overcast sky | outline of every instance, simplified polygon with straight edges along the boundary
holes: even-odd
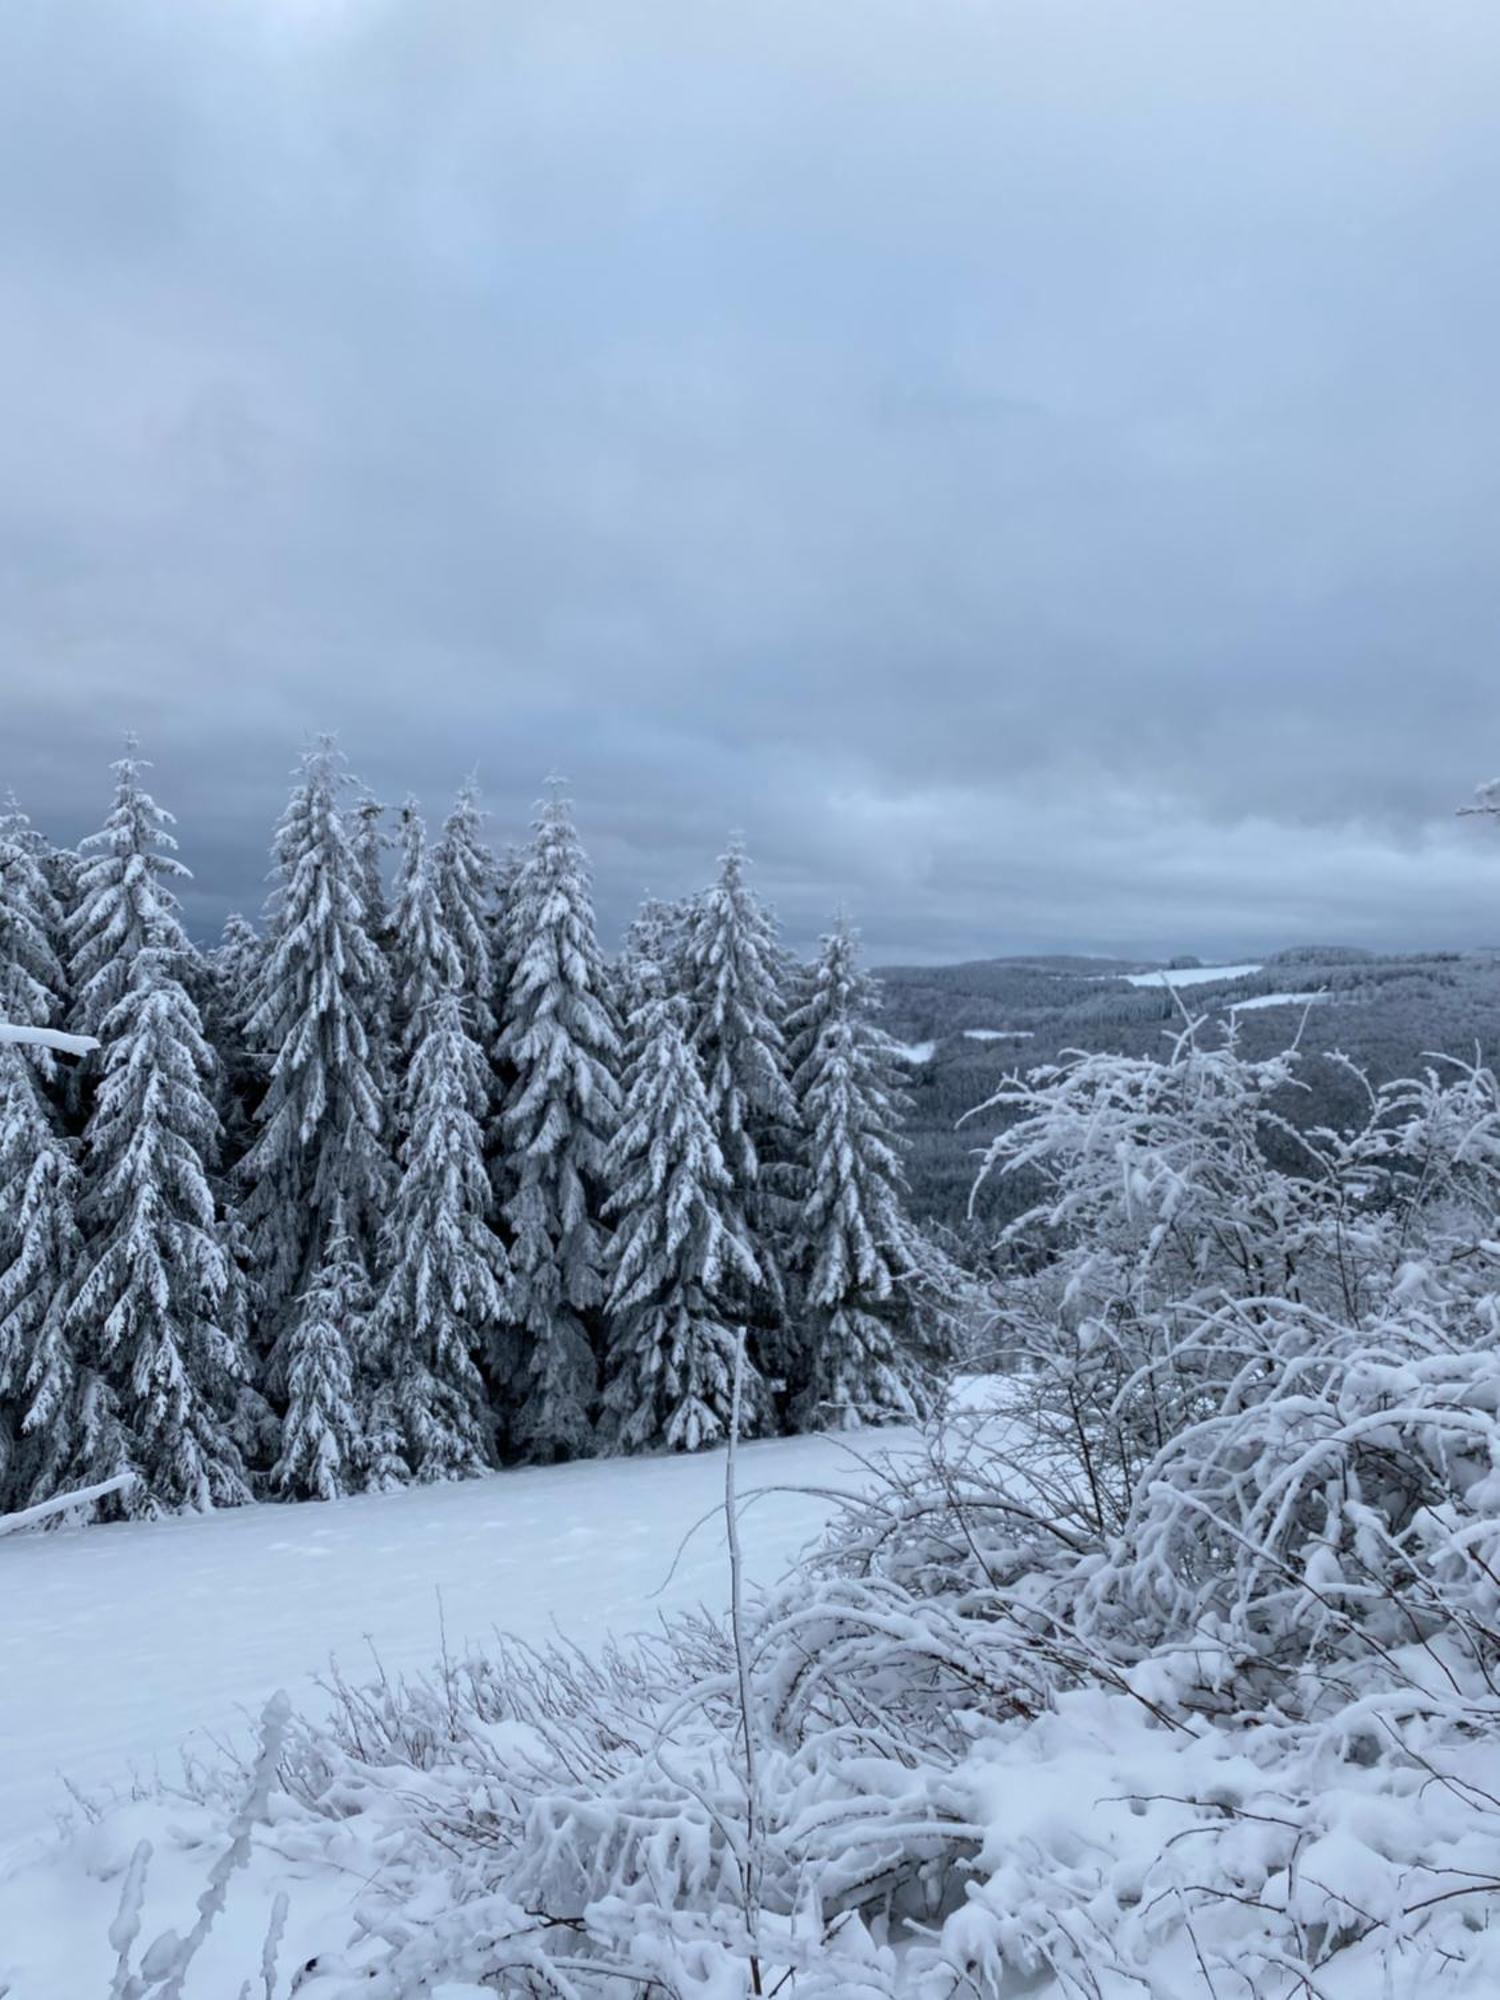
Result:
[[[97,825],[121,732],[138,730],[181,829],[197,927],[261,900],[268,834],[301,743],[329,727],[383,797],[415,790],[434,814],[476,766],[502,842],[520,832],[550,771],[570,779],[611,936],[643,888],[672,895],[704,878],[734,828],[799,943],[843,904],[879,958],[946,958],[1039,948],[1240,954],[1298,940],[1420,944],[1500,941],[1500,830],[1452,812],[1500,763],[1500,119],[1500,10],[1493,0],[73,0],[68,0],[5,0],[0,12],[0,775],[60,840]]]

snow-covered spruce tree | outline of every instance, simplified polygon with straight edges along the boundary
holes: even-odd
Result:
[[[385,885],[385,856],[395,842],[383,823],[387,808],[367,786],[360,786],[356,800],[348,815],[350,843],[356,860],[361,897],[361,912],[365,929],[373,940],[384,949],[390,940],[391,916]]]
[[[62,919],[62,928],[57,949],[66,970],[69,959],[69,938],[72,915],[77,906],[81,876],[85,860],[76,848],[58,848],[42,837],[38,851],[43,872]]]
[[[391,955],[394,941],[392,914],[386,888],[386,855],[397,843],[384,824],[387,808],[366,785],[360,785],[354,810],[347,818],[359,873],[364,929],[377,948],[372,991],[368,999],[369,1068],[378,1093],[388,1105],[394,1102],[397,1048],[392,1016],[394,1003]]]
[[[607,1255],[609,1331],[602,1429],[612,1448],[693,1450],[719,1441],[729,1431],[737,1334],[727,1300],[752,1290],[760,1282],[756,1263],[713,1130],[697,1059],[686,1039],[686,1004],[667,992],[664,976],[637,955],[631,975],[639,997],[626,1029],[625,1107],[606,1162],[611,1195],[605,1211],[617,1224]],[[758,1374],[748,1371],[742,1395],[741,1426],[747,1434],[763,1426],[769,1401]]]
[[[239,911],[232,911],[226,918],[219,944],[212,953],[213,970],[221,989],[225,1014],[243,1022],[253,1009],[265,945],[253,925]]]
[[[86,1481],[74,1476],[78,1445],[77,1372],[67,1318],[68,1303],[79,1272],[81,1245],[76,1219],[79,1175],[72,1153],[42,1098],[39,1081],[19,1047],[0,1048],[0,1512],[18,1510]]]
[[[512,842],[496,861],[495,896],[489,927],[493,1014],[496,1024],[495,1040],[490,1046],[490,1087],[492,1114],[486,1129],[487,1152],[492,1162],[492,1174],[507,1150],[503,1127],[503,1110],[518,1076],[505,1050],[503,1031],[507,1023],[512,983],[523,942],[511,919],[515,889],[527,852]]]
[[[217,1106],[224,1131],[224,1164],[231,1171],[254,1140],[254,1110],[264,1085],[264,1065],[252,1046],[247,1024],[257,1002],[263,945],[260,938],[242,914],[233,911],[226,920],[219,945],[208,956],[209,983],[207,1001],[201,1008],[203,1025],[217,1056]]]
[[[232,1195],[240,1165],[255,1137],[255,1111],[264,1090],[267,1063],[254,1047],[248,1024],[258,1000],[264,943],[242,914],[230,913],[219,946],[208,956],[211,981],[202,1020],[217,1059],[215,1102],[223,1131],[220,1178],[224,1216],[223,1237],[229,1268],[229,1285],[221,1323],[239,1350],[249,1357],[257,1354],[265,1291],[256,1272],[255,1248],[249,1230]],[[278,1421],[253,1377],[242,1386],[230,1432],[247,1465],[259,1472],[274,1462],[279,1448]]]
[[[169,883],[189,878],[187,869],[174,858],[177,842],[169,830],[175,821],[145,790],[141,776],[149,767],[130,738],[125,755],[112,766],[116,779],[114,804],[101,830],[82,841],[76,905],[68,926],[70,984],[72,991],[71,1029],[99,1037],[105,1018],[127,991],[137,955],[147,946],[186,954],[191,951]]]
[[[874,983],[858,968],[856,937],[842,921],[824,940],[807,1001],[789,1023],[796,1093],[804,1136],[806,1189],[794,1235],[792,1257],[802,1315],[790,1361],[792,1418],[798,1429],[912,1418],[922,1411],[930,1392],[933,1333],[916,1283],[924,1245],[904,1211],[899,1128],[904,1099],[888,1040],[874,1022]]]
[[[280,1452],[270,1478],[275,1490],[290,1498],[330,1499],[357,1488],[364,1481],[369,1447],[365,1419],[361,1407],[370,1299],[369,1281],[346,1228],[341,1201],[335,1196],[326,1245],[309,1287],[299,1300],[294,1328],[286,1348],[286,1412],[281,1431]]]
[[[745,853],[736,841],[723,858],[718,880],[697,898],[686,921],[680,953],[681,979],[689,1002],[690,1036],[702,1066],[712,1127],[755,1247],[759,1280],[737,1302],[737,1314],[748,1326],[752,1357],[768,1382],[786,1376],[794,1311],[786,1286],[800,1178],[798,1167],[798,1110],[790,1087],[784,1037],[785,999],[780,987],[781,956],[772,919],[745,882]]]
[[[614,969],[615,1002],[619,1021],[628,1026],[641,1006],[665,992],[680,992],[679,968],[676,957],[681,940],[673,925],[672,907],[657,898],[647,896],[627,928]]]
[[[402,1171],[381,1238],[382,1291],[370,1328],[371,1352],[400,1425],[405,1462],[422,1482],[466,1476],[493,1463],[493,1440],[486,1388],[476,1357],[493,1344],[505,1311],[510,1279],[505,1249],[489,1220],[492,1198],[478,1113],[484,1098],[486,1057],[467,1032],[457,987],[423,1004],[404,1094],[405,1131],[400,1156]]]
[[[402,809],[390,955],[392,971],[392,1021],[403,1069],[427,1031],[429,1011],[440,996],[461,986],[465,969],[444,917],[433,863],[427,847],[425,826],[416,801],[409,797]]]
[[[509,1372],[514,1411],[510,1447],[524,1457],[548,1460],[592,1451],[603,1296],[605,1157],[619,1114],[619,1041],[610,1003],[608,973],[597,943],[587,864],[566,801],[557,793],[541,807],[532,843],[515,875],[505,912],[503,956],[509,972],[496,1055],[508,1085],[499,1121],[502,1147],[496,1178],[509,1239],[513,1287]]]
[[[45,864],[46,845],[12,797],[0,815],[0,1019],[17,1025],[54,1026],[62,1018],[67,980],[62,959],[64,922]],[[43,1078],[52,1079],[56,1065],[50,1050],[32,1047],[25,1056]]]
[[[277,833],[274,852],[279,880],[271,904],[258,996],[247,1029],[268,1062],[268,1083],[257,1114],[259,1133],[239,1172],[246,1189],[244,1211],[273,1328],[279,1332],[297,1295],[305,1291],[328,1234],[337,1201],[358,1247],[371,1243],[392,1177],[387,1147],[381,1046],[385,963],[365,924],[365,891],[355,850],[337,805],[344,778],[341,756],[327,737],[301,759],[298,780]],[[271,1372],[279,1393],[280,1366]]]
[[[220,1134],[209,1092],[214,1061],[190,997],[178,976],[174,921],[167,921],[162,945],[150,938],[133,957],[127,988],[101,1021],[104,1072],[85,1134],[84,1269],[69,1312],[69,1327],[80,1359],[104,1380],[140,1483],[118,1502],[131,1513],[235,1504],[250,1497],[240,1456],[228,1431],[247,1363],[222,1323],[230,1273],[209,1179]],[[108,1423],[105,1440],[111,1456],[117,1449]],[[93,1477],[118,1468],[88,1467]]]
[[[228,1052],[244,1061],[250,1057],[248,1023],[258,1003],[266,944],[248,920],[240,912],[231,912],[225,921],[219,945],[209,954],[215,990],[215,1014],[225,1036],[239,1045]]]
[[[264,1321],[264,1289],[259,1279],[251,1235],[232,1197],[233,1176],[219,1175],[216,1188],[223,1210],[221,1237],[226,1257],[228,1286],[218,1319],[235,1352],[244,1359],[246,1374],[235,1393],[227,1421],[230,1438],[257,1482],[277,1459],[281,1443],[279,1418],[262,1385],[265,1371],[260,1364],[261,1331]]]
[[[460,989],[469,1033],[488,1052],[497,1031],[493,931],[498,901],[499,873],[495,857],[483,839],[483,818],[475,785],[467,781],[461,788],[432,851],[432,864],[443,922],[458,954],[461,971]]]

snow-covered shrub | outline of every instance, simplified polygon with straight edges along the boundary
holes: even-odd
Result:
[[[1190,1021],[1159,1060],[1094,1052],[1007,1081],[987,1105],[1012,1119],[990,1145],[980,1173],[1031,1175],[1041,1194],[1003,1234],[1018,1268],[1001,1293],[994,1338],[1025,1365],[1035,1392],[1033,1432],[1074,1471],[1076,1503],[1103,1529],[1128,1515],[1144,1468],[1167,1443],[1252,1385],[1274,1385],[1287,1315],[1320,1317],[1333,1327],[1357,1327],[1409,1299],[1422,1285],[1484,1291],[1487,1235],[1500,1197],[1500,1094],[1490,1071],[1459,1064],[1375,1089],[1347,1065],[1362,1089],[1366,1114],[1350,1131],[1298,1130],[1283,1112],[1287,1093],[1302,1087],[1296,1048],[1262,1061],[1243,1059],[1232,1024],[1214,1044]]]

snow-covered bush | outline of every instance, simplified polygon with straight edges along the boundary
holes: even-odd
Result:
[[[1075,1503],[1097,1527],[1118,1526],[1131,1509],[1144,1468],[1167,1443],[1251,1388],[1261,1392],[1280,1381],[1288,1320],[1356,1328],[1432,1288],[1436,1293],[1483,1294],[1491,1258],[1484,1248],[1500,1198],[1500,1094],[1490,1071],[1456,1063],[1375,1089],[1351,1069],[1366,1106],[1352,1130],[1298,1130],[1285,1115],[1286,1095],[1302,1086],[1296,1048],[1261,1062],[1242,1058],[1233,1026],[1213,1043],[1190,1021],[1159,1060],[1093,1052],[1006,1082],[988,1103],[1011,1117],[989,1148],[980,1173],[1028,1176],[1039,1196],[1003,1233],[1016,1269],[1000,1295],[992,1338],[1023,1365],[1035,1395],[1032,1432],[1076,1474]]]

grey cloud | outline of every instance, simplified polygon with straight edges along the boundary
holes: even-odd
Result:
[[[1310,936],[1438,943],[1489,935],[1496,859],[1451,808],[1500,756],[1489,648],[1500,605],[1494,550],[1497,95],[1500,18],[1475,0],[1435,9],[1314,0],[1212,9],[1168,0],[874,0],[849,8],[470,0],[16,3],[0,19],[0,367],[9,392],[0,479],[0,640],[11,781],[65,839],[96,821],[120,729],[141,730],[199,876],[195,921],[259,900],[266,837],[299,742],[330,725],[383,796],[417,789],[433,811],[477,761],[503,838],[519,832],[550,769],[573,779],[611,931],[639,890],[689,887],[739,826],[800,940],[847,902],[879,950],[928,956],[1050,944],[1239,950]]]

